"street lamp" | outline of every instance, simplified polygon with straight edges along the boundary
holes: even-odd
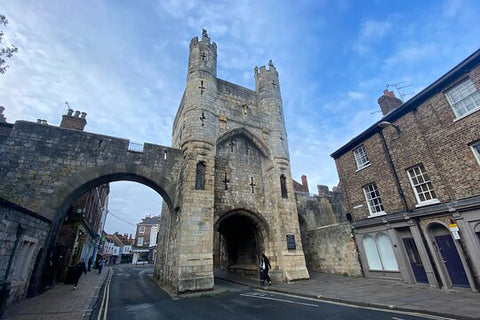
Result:
[[[380,121],[382,122],[378,123],[378,127],[383,128],[381,129],[391,126],[395,128],[398,135],[400,135],[401,131],[399,126],[392,123],[388,121]]]

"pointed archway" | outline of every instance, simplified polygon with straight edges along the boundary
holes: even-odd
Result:
[[[215,234],[214,241],[215,245],[214,254],[217,258],[215,260],[215,267],[219,268],[231,273],[244,276],[252,276],[258,273],[259,256],[266,250],[265,245],[268,234],[267,225],[265,221],[257,215],[241,208],[229,212],[221,216],[215,224]]]

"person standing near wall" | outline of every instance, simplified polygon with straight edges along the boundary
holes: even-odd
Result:
[[[264,285],[265,283],[266,280],[270,286],[271,284],[271,280],[268,273],[269,269],[271,269],[271,266],[268,258],[263,252],[261,256],[260,269],[260,276],[261,284]]]
[[[87,274],[87,268],[85,262],[83,258],[81,258],[80,262],[76,265],[74,269],[74,273],[73,277],[74,283],[73,290],[75,290],[78,284],[78,282],[82,274],[83,273]]]

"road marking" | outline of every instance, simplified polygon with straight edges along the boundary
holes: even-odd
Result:
[[[304,305],[306,306],[319,307],[319,305],[317,304],[306,303],[302,302],[289,300],[276,298],[270,297],[256,293],[249,293],[245,294],[239,294],[242,296],[254,298],[269,300],[282,302],[294,304]]]
[[[387,309],[374,307],[361,306],[353,304],[349,304],[344,302],[339,302],[326,300],[319,298],[317,299],[308,297],[304,297],[292,294],[285,293],[281,292],[274,292],[275,295],[293,298],[311,301],[321,301],[321,303],[331,304],[349,307],[351,308],[371,310],[383,312],[388,313],[393,313],[413,316],[421,318],[436,320],[456,320],[452,318],[440,316],[427,314],[418,312]],[[254,295],[266,295],[262,289],[262,291],[259,290],[250,294]],[[395,318],[392,316],[393,320]],[[396,319],[401,319],[400,317]]]
[[[100,306],[98,315],[97,320],[101,320],[102,316],[102,311],[103,313],[103,320],[106,320],[107,318],[109,298],[109,290],[112,277],[112,271],[110,268],[109,272],[110,271],[108,275],[107,276],[107,280],[105,285],[101,304]]]

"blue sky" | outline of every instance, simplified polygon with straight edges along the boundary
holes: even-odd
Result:
[[[86,131],[126,138],[139,143],[147,142],[170,146],[173,121],[185,86],[189,41],[206,28],[210,37],[218,45],[218,77],[254,90],[253,68],[265,64],[272,59],[279,73],[285,114],[293,178],[299,181],[302,174],[308,175],[310,192],[315,193],[317,184],[336,186],[338,177],[331,153],[382,117],[376,101],[388,84],[403,82],[406,101],[445,73],[480,47],[479,1],[472,0],[390,1],[279,1],[239,0],[235,1],[181,0],[149,1],[91,0],[37,1],[3,1],[0,10],[9,20],[8,26],[1,29],[5,32],[4,42],[15,44],[20,50],[9,63],[10,67],[0,78],[0,105],[4,105],[7,121],[46,119],[50,124],[58,125],[66,109],[65,100],[74,109],[88,113]],[[109,209],[115,216],[135,224],[146,214],[159,214],[161,198],[150,189],[134,183],[113,183]],[[133,232],[134,227],[111,215],[107,220],[106,231]]]

